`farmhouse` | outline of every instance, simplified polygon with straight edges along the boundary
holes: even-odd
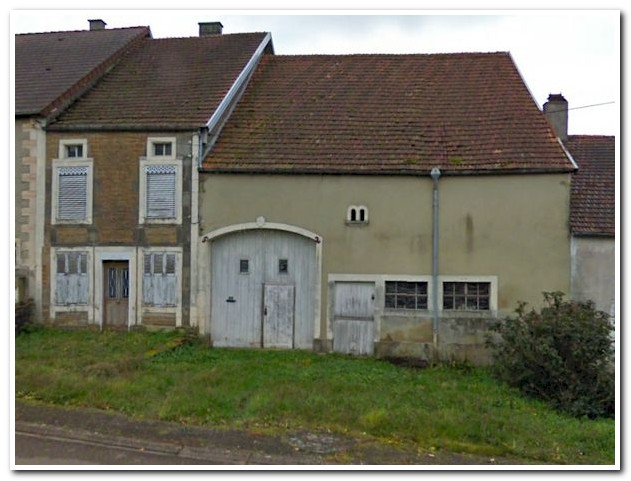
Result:
[[[570,291],[570,241],[568,226],[572,172],[577,169],[530,95],[508,53],[481,54],[306,56],[265,56],[221,134],[205,154],[200,175],[200,230],[202,243],[198,248],[196,301],[201,331],[209,334],[213,345],[311,348],[349,353],[468,359],[478,362],[488,361],[483,346],[488,322],[510,313],[521,300],[539,306],[542,291]]]
[[[46,147],[46,125],[52,121],[69,105],[91,87],[120,60],[125,53],[150,33],[147,27],[112,29],[106,30],[103,20],[89,20],[90,29],[86,31],[56,32],[15,35],[15,42],[15,178],[15,244],[16,300],[23,301],[29,298],[35,302],[37,317],[41,317],[42,276],[42,252],[44,237],[45,155]]]
[[[196,214],[198,154],[201,145],[224,121],[264,51],[272,52],[270,35],[263,33],[223,35],[221,23],[201,23],[199,37],[162,39],[144,38],[96,85],[47,127],[44,241],[42,266],[44,318],[58,325],[95,325],[103,328],[164,327],[191,326],[190,281],[190,268],[196,261],[192,247],[198,240]]]
[[[543,291],[571,292],[576,298],[591,298],[607,310],[613,299],[612,138],[569,136],[537,107],[509,53],[275,56],[270,33],[224,34],[219,22],[200,23],[199,37],[154,39],[147,27],[106,30],[104,22],[94,21],[92,31],[29,35],[16,39],[16,45],[37,38],[38,48],[16,49],[16,70],[22,83],[16,106],[42,96],[39,104],[16,109],[16,180],[20,176],[18,264],[30,277],[41,320],[59,325],[122,329],[191,327],[206,337],[213,346],[305,349],[385,356],[412,356],[424,359],[490,361],[484,345],[490,323],[512,313],[520,300],[539,307]],[[36,52],[67,56],[59,47],[74,42],[81,69],[69,69],[64,86],[38,78],[41,94],[28,95],[28,71],[35,73]]]

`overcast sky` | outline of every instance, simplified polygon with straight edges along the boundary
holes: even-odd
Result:
[[[101,18],[109,28],[136,26],[150,26],[154,38],[197,36],[199,21],[222,21],[225,33],[264,31],[271,32],[276,54],[415,53],[509,51],[540,108],[550,93],[562,93],[570,103],[569,134],[598,134],[615,135],[619,128],[620,96],[620,13],[616,11],[541,11],[488,13],[484,12],[452,12],[448,15],[424,14],[420,11],[406,13],[382,11],[376,12],[353,11],[350,15],[315,14],[309,15],[283,14],[276,12],[232,12],[240,15],[227,15],[226,11],[200,10],[170,11],[142,10],[92,10],[36,11],[11,11],[11,25],[14,33],[88,29],[88,19]]]

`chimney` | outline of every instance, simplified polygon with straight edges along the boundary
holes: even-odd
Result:
[[[89,21],[89,30],[91,31],[104,30],[106,25],[106,24],[103,20],[99,19],[95,19],[91,20],[87,20]]]
[[[567,141],[568,135],[568,103],[562,94],[550,94],[547,101],[543,106],[543,111],[557,136],[562,141]]]
[[[221,35],[222,33],[223,26],[221,22],[199,22],[199,35],[200,37],[212,35]]]

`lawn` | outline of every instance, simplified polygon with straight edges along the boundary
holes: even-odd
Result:
[[[461,366],[427,368],[422,370],[400,367],[381,360],[297,351],[211,349],[176,332],[126,333],[43,329],[15,338],[15,368],[16,398],[59,405],[91,407],[117,411],[138,418],[167,420],[190,424],[274,431],[293,429],[327,430],[354,435],[365,433],[390,443],[413,444],[424,450],[443,450],[493,456],[517,457],[532,462],[568,464],[615,464],[615,424],[613,420],[576,419],[557,413],[541,402],[523,398],[514,390],[495,381],[486,369]]]

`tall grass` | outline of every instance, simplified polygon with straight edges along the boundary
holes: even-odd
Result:
[[[415,443],[420,449],[441,449],[494,456],[512,456],[534,461],[557,463],[614,464],[614,421],[577,419],[557,413],[543,403],[523,398],[516,391],[496,382],[484,368],[437,367],[419,370],[398,367],[383,361],[330,354],[322,355],[299,351],[280,351],[209,349],[198,343],[186,344],[179,333],[106,333],[45,330],[16,338],[16,393],[18,398],[72,406],[87,406],[118,411],[141,418],[160,419],[192,424],[247,428],[253,430],[302,429],[329,430],[356,435],[362,433],[396,442]]]

